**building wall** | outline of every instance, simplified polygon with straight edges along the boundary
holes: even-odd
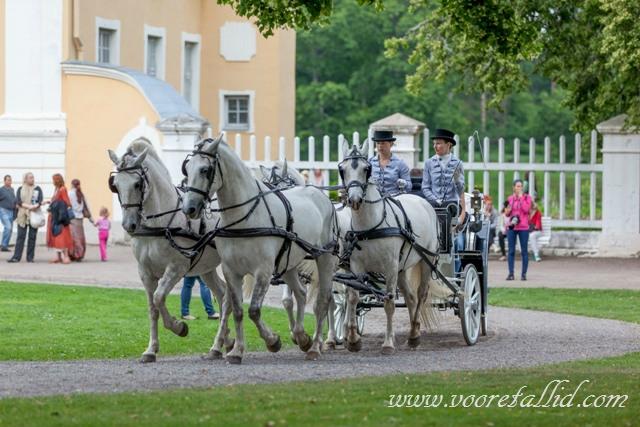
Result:
[[[0,31],[0,116],[5,112],[5,30],[4,32],[5,24],[5,0],[0,0],[0,24],[2,28]]]
[[[113,169],[113,165],[107,154],[107,149],[116,150],[130,130],[138,125],[141,118],[152,124],[158,122],[158,117],[144,96],[135,88],[123,82],[113,79],[88,76],[63,74],[63,90],[65,94],[62,106],[67,113],[68,134],[66,148],[66,174],[65,179],[69,181],[74,178],[80,179],[84,191],[87,195],[93,214],[97,215],[101,206],[107,206],[113,213],[113,198],[107,187],[108,172]],[[115,217],[119,217],[119,212],[115,212]]]
[[[203,51],[208,53],[202,57],[202,73],[201,110],[203,114],[213,125],[214,132],[220,130],[219,90],[236,91],[255,90],[255,134],[259,140],[257,156],[261,159],[263,152],[263,138],[268,135],[275,139],[272,143],[272,159],[277,157],[277,137],[284,136],[289,143],[289,155],[293,154],[292,139],[294,135],[295,105],[295,31],[279,31],[267,40],[256,31],[256,55],[248,62],[228,62],[220,53],[220,28],[227,22],[244,21],[235,15],[231,7],[221,7],[212,2],[205,2],[203,17],[204,21],[213,25],[203,25]],[[248,158],[248,146],[243,146],[243,157]],[[229,133],[229,140],[233,141],[233,133]]]
[[[173,0],[112,0],[108,2],[97,0],[80,0],[80,28],[83,45],[83,57],[85,61],[96,61],[96,17],[120,21],[120,65],[140,70],[144,69],[144,24],[166,29],[165,80],[181,93],[182,86],[182,32],[201,35],[199,108],[201,113],[212,125],[214,132],[220,131],[220,91],[253,91],[255,95],[254,120],[254,132],[260,142],[268,135],[274,138],[272,157],[277,153],[277,137],[284,136],[289,140],[292,155],[292,139],[294,135],[295,105],[295,31],[278,32],[268,39],[262,38],[256,29],[256,55],[247,62],[228,62],[220,53],[220,27],[227,22],[247,22],[237,16],[230,7],[223,7],[209,0],[192,0],[177,2]],[[78,59],[75,49],[70,49],[69,59]],[[258,157],[262,156],[263,144],[259,143]],[[244,157],[248,157],[248,145],[243,151]],[[72,46],[69,35],[66,42]]]

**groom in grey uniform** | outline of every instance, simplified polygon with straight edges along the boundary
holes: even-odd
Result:
[[[446,129],[436,129],[435,134],[431,137],[436,154],[429,159],[425,161],[422,184],[422,191],[427,201],[435,207],[445,207],[453,202],[459,206],[458,224],[463,224],[466,217],[466,210],[464,192],[465,183],[464,178],[464,171],[462,162],[451,153],[452,147],[456,145],[453,132]],[[456,252],[463,249],[464,243],[463,235],[459,233],[455,242]],[[459,271],[459,261],[456,259],[456,271]]]

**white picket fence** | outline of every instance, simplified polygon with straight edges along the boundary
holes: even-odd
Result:
[[[536,155],[537,140],[529,139],[529,153],[525,160],[521,155],[521,141],[516,138],[510,143],[501,138],[492,141],[487,137],[483,138],[481,145],[470,136],[463,158],[468,189],[474,188],[476,181],[476,175],[481,174],[483,192],[493,196],[498,202],[494,204],[498,209],[506,199],[505,188],[505,181],[509,192],[511,180],[518,178],[528,179],[531,192],[536,191],[537,186],[536,177],[541,172],[543,176],[542,206],[544,215],[548,215],[553,200],[558,202],[558,214],[553,217],[552,227],[599,228],[603,225],[597,215],[598,191],[597,183],[602,181],[602,164],[597,162],[598,134],[594,129],[590,136],[590,154],[589,163],[583,162],[581,155],[582,135],[574,134],[575,158],[569,163],[566,158],[566,139],[563,135],[558,139],[559,149],[559,161],[551,161],[551,140],[548,136],[544,140],[544,155],[541,163]],[[289,165],[300,170],[323,170],[322,184],[329,184],[329,171],[337,171],[337,165],[342,159],[341,144],[345,137],[342,133],[333,139],[326,135],[319,140],[309,136],[307,141],[308,149],[308,159],[301,159],[301,140],[297,136],[293,141],[293,157],[286,155],[291,151],[285,138],[281,137],[274,141],[270,136],[263,139],[264,155],[262,159],[257,158],[258,139],[251,135],[247,145],[243,140],[243,134],[235,134],[231,139],[227,139],[235,148],[236,153],[245,160],[249,168],[256,169],[262,164],[268,165],[274,161],[287,159]],[[581,216],[582,200],[581,188],[583,175],[589,179],[589,216],[585,218]],[[572,217],[566,215],[567,195],[567,174],[574,174],[573,196],[574,200],[574,211]],[[429,143],[429,129],[425,129],[422,136],[422,153],[421,164],[415,166],[422,168],[425,159],[430,157]],[[557,188],[551,189],[551,177],[552,173],[559,173],[559,184]],[[505,162],[505,149],[508,144],[513,153],[513,161]],[[491,174],[497,174],[498,189],[491,189]],[[458,143],[454,148],[454,154],[461,159],[462,144]],[[354,132],[349,142],[361,142],[359,132]],[[271,156],[274,142],[277,143],[277,158]],[[369,156],[373,155],[374,146],[370,143]],[[497,161],[492,161],[497,144]],[[248,156],[242,151],[248,144],[249,150]]]

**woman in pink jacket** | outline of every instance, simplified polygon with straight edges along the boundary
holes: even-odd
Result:
[[[509,274],[506,280],[514,280],[514,267],[516,238],[518,238],[520,244],[522,260],[522,265],[521,280],[526,280],[526,276],[528,264],[529,217],[532,201],[529,194],[523,194],[523,181],[519,179],[515,179],[513,185],[513,194],[508,197],[508,205],[504,212],[509,219],[507,225],[508,255],[508,262]]]

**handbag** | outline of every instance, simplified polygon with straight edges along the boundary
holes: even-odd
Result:
[[[69,222],[73,219],[75,219],[75,215],[74,211],[72,207],[68,207],[67,210],[67,217]]]
[[[33,228],[38,228],[44,226],[46,222],[46,218],[41,208],[38,208],[38,209],[30,211],[29,214],[29,225]]]

